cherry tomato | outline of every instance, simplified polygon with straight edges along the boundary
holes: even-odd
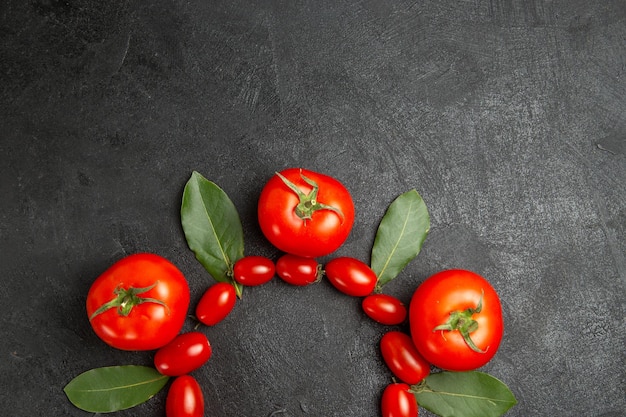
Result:
[[[320,280],[323,274],[322,267],[314,258],[307,258],[290,254],[285,254],[280,257],[276,263],[276,271],[278,276],[287,283],[298,286],[305,286]]]
[[[353,225],[355,212],[353,201],[349,192],[340,182],[330,176],[298,168],[289,168],[273,176],[266,184],[261,192],[258,204],[258,218],[261,229],[266,238],[276,247],[284,252],[305,257],[318,257],[328,255],[341,246],[348,236]]]
[[[269,259],[262,256],[248,256],[240,259],[234,264],[233,271],[233,278],[240,284],[248,286],[256,286],[264,284],[271,280],[275,274],[275,264]]]
[[[427,361],[442,369],[457,371],[475,370],[490,361],[497,351],[503,335],[503,322],[501,304],[497,293],[485,278],[471,271],[457,269],[439,272],[424,281],[413,294],[409,309],[409,319],[412,338],[418,350]]]
[[[196,318],[202,323],[208,326],[213,326],[220,322],[231,312],[235,305],[237,296],[235,288],[232,284],[224,282],[218,282],[209,287],[199,301],[196,307]]]
[[[198,368],[208,361],[212,353],[212,348],[207,338],[203,333],[197,332],[188,332],[177,336],[174,340],[159,349],[156,353],[154,359],[155,368],[163,375],[172,376],[179,376],[189,373]]]
[[[396,377],[407,384],[414,385],[423,380],[430,372],[430,365],[422,356],[415,347],[410,335],[397,331],[389,331],[381,338],[380,345],[381,353],[384,361],[388,367]]]
[[[325,274],[334,287],[345,294],[353,296],[366,296],[372,293],[375,287],[377,280],[376,274],[371,269],[368,265],[357,259],[349,257],[338,257],[328,262],[325,266]]]
[[[372,319],[382,324],[389,325],[396,325],[402,323],[406,318],[407,314],[407,310],[403,303],[398,299],[392,296],[384,294],[373,294],[363,298],[362,307],[365,313]]]
[[[180,331],[186,318],[190,299],[188,283],[178,268],[168,260],[158,255],[145,253],[130,255],[116,262],[96,279],[87,293],[86,308],[90,323],[97,335],[110,346],[124,350],[150,350],[157,349],[171,341]]]
[[[410,391],[410,386],[404,383],[392,383],[387,386],[383,392],[381,402],[382,417],[418,417],[418,406],[415,397]]]
[[[170,386],[166,400],[166,417],[203,417],[204,413],[204,397],[200,386],[193,376],[186,375],[176,377]]]

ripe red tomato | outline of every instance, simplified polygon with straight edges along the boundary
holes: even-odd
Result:
[[[235,305],[237,296],[235,288],[232,284],[224,282],[218,282],[208,288],[199,301],[196,307],[196,318],[202,323],[208,326],[212,326],[222,321],[231,312]]]
[[[389,331],[381,338],[380,345],[381,353],[384,361],[388,367],[396,377],[407,384],[414,385],[423,380],[430,372],[430,364],[420,354],[416,348],[410,336],[399,331]]]
[[[334,287],[345,294],[353,296],[366,296],[372,293],[375,287],[377,280],[377,276],[368,265],[357,259],[349,257],[338,257],[328,262],[325,266],[325,274]]]
[[[154,361],[155,367],[161,374],[169,376],[179,376],[189,373],[198,368],[208,361],[212,353],[212,349],[208,339],[202,332],[188,332],[177,336],[174,340],[159,349],[154,356]]]
[[[501,305],[497,293],[485,278],[471,271],[457,269],[439,272],[424,281],[414,292],[409,309],[409,320],[412,337],[416,347],[425,359],[439,368],[454,371],[464,371],[476,369],[490,361],[498,349],[503,335],[503,323]]]
[[[275,264],[269,259],[262,256],[248,256],[240,259],[233,265],[233,278],[240,284],[248,286],[256,286],[264,284],[271,280],[275,274]]]
[[[383,392],[381,402],[382,417],[418,417],[418,406],[414,395],[409,391],[410,387],[404,383],[392,383],[387,386]]]
[[[266,184],[261,192],[258,204],[258,218],[262,232],[273,245],[284,252],[305,257],[318,257],[328,255],[341,246],[350,233],[354,220],[354,205],[350,193],[340,182],[330,176],[298,168],[290,168],[274,175]]]
[[[290,254],[285,254],[280,257],[276,263],[276,273],[281,279],[290,284],[298,286],[305,286],[311,284],[320,280],[323,274],[322,267],[314,258],[307,258]]]
[[[363,298],[362,307],[365,313],[372,319],[382,324],[389,325],[397,325],[403,323],[407,315],[407,310],[404,304],[398,299],[392,296],[384,294],[373,294]]]
[[[204,397],[200,386],[193,376],[186,375],[176,377],[170,386],[166,400],[166,417],[204,417]]]
[[[96,334],[110,346],[124,350],[151,350],[156,349],[170,342],[180,331],[186,318],[190,299],[188,283],[176,266],[161,256],[146,253],[130,255],[116,262],[96,279],[89,290],[86,302],[87,315]]]

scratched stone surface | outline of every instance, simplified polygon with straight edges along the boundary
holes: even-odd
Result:
[[[153,352],[122,352],[107,347],[93,334],[83,308],[90,283],[114,261],[135,252],[155,252],[170,259],[187,275],[193,306],[213,281],[188,249],[180,223],[180,203],[184,184],[195,169],[222,187],[236,205],[244,227],[246,253],[276,258],[281,254],[262,237],[256,218],[256,200],[265,181],[283,167],[301,166],[337,177],[351,190],[358,215],[349,240],[332,256],[346,255],[368,261],[377,225],[393,198],[415,188],[428,205],[432,227],[421,252],[384,291],[408,303],[418,283],[437,271],[450,268],[472,269],[490,279],[502,299],[506,335],[496,357],[482,369],[507,383],[519,402],[507,416],[625,416],[626,396],[624,292],[626,279],[626,2],[569,0],[497,1],[265,1],[4,0],[0,6],[0,197],[0,402],[5,416],[87,416],[69,403],[62,389],[75,375],[98,366],[152,363]],[[214,348],[211,360],[194,374],[203,388],[208,417],[359,417],[379,415],[380,395],[392,376],[381,360],[377,341],[391,328],[374,323],[361,312],[360,300],[340,294],[327,281],[305,288],[293,288],[276,278],[262,287],[247,288],[232,314],[219,326],[203,328]],[[146,403],[116,416],[163,416],[166,391]]]

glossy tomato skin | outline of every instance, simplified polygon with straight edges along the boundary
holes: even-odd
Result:
[[[456,269],[439,272],[428,278],[417,288],[412,297],[409,309],[409,319],[412,338],[418,350],[426,360],[439,368],[454,371],[466,371],[476,369],[490,361],[498,349],[503,335],[503,320],[500,300],[495,290],[485,278],[471,271]],[[452,312],[477,308],[482,301],[481,311],[472,314],[472,319],[476,321],[478,328],[469,334],[472,341],[481,352],[476,351],[471,348],[458,330],[433,330],[437,327],[447,322]]]
[[[371,294],[363,299],[362,303],[362,307],[364,311],[370,318],[379,323],[387,325],[398,325],[405,321],[407,314],[407,309],[404,304],[398,299],[392,296],[384,294]]]
[[[412,385],[419,384],[430,372],[430,365],[417,350],[410,336],[399,331],[389,331],[381,338],[380,345],[381,353],[384,361],[388,367],[397,378],[403,382]]]
[[[240,259],[234,264],[233,271],[233,278],[240,284],[248,286],[256,286],[264,284],[270,281],[275,276],[275,266],[271,259],[261,256],[248,256]]]
[[[383,392],[381,400],[381,417],[418,417],[418,406],[414,395],[409,391],[410,387],[404,383],[392,383],[387,386]]]
[[[321,266],[314,258],[307,258],[291,254],[284,254],[276,261],[276,273],[281,279],[290,284],[298,286],[305,286],[313,283],[319,281],[322,275]]]
[[[86,308],[92,327],[97,335],[107,344],[117,349],[137,351],[157,349],[171,341],[180,331],[187,316],[190,297],[188,283],[180,270],[168,260],[156,254],[140,253],[125,257],[115,263],[98,277],[91,286],[87,295]],[[126,316],[121,314],[119,308],[113,307],[99,313],[96,311],[116,298],[119,291],[128,291],[132,289],[141,290],[137,295],[143,302],[134,306]]]
[[[191,375],[183,375],[175,378],[170,387],[166,399],[166,417],[204,417],[204,397],[200,386],[196,380]]]
[[[325,275],[334,287],[345,294],[358,297],[370,295],[374,290],[377,280],[376,274],[371,269],[368,265],[357,259],[349,257],[340,257],[330,260],[324,267]]]
[[[196,318],[202,323],[208,326],[213,326],[225,319],[235,306],[237,297],[235,288],[232,284],[224,282],[219,282],[210,286],[201,297],[196,307]]]
[[[212,349],[208,339],[202,332],[187,332],[179,335],[169,343],[157,350],[154,359],[154,363],[155,367],[161,374],[169,376],[180,376],[191,372],[199,368],[208,361],[212,353]]]
[[[303,219],[295,212],[301,198],[278,175],[274,175],[266,184],[261,192],[258,204],[258,218],[261,230],[267,239],[277,248],[284,252],[305,257],[320,257],[330,254],[340,247],[347,238],[353,226],[355,213],[353,201],[349,192],[338,180],[323,174],[299,168],[288,168],[279,173],[291,183],[303,194],[310,195],[314,188],[305,178],[316,183],[318,187],[318,193],[315,202],[335,209],[320,209],[313,212],[309,219]]]

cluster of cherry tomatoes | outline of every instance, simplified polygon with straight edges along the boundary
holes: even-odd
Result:
[[[377,322],[391,326],[403,324],[409,317],[410,335],[398,330],[388,331],[380,340],[381,356],[395,378],[382,393],[381,408],[383,417],[417,417],[419,408],[411,390],[430,374],[431,366],[454,371],[476,369],[489,361],[496,352],[502,336],[501,309],[497,293],[485,279],[470,271],[458,270],[444,271],[429,278],[415,290],[409,310],[398,298],[379,292],[376,273],[365,263],[352,257],[337,257],[321,265],[316,258],[331,254],[347,239],[354,221],[354,207],[350,194],[342,184],[329,176],[301,169],[288,169],[274,175],[263,188],[258,205],[258,217],[262,232],[272,245],[285,253],[275,261],[261,256],[245,256],[232,263],[229,282],[217,282],[209,287],[196,305],[195,316],[200,323],[209,326],[217,325],[231,312],[237,301],[236,285],[255,286],[267,283],[275,276],[292,285],[304,286],[319,282],[324,276],[338,290],[347,295],[362,298],[362,308],[366,315]],[[208,361],[213,350],[204,333],[196,331],[180,334],[189,306],[189,289],[181,272],[167,260],[152,254],[135,254],[120,260],[94,282],[87,297],[87,312],[96,334],[112,347],[128,350],[157,350],[154,357],[155,368],[164,375],[174,377],[166,399],[167,417],[198,417],[204,415],[204,400],[199,384],[190,374]]]

